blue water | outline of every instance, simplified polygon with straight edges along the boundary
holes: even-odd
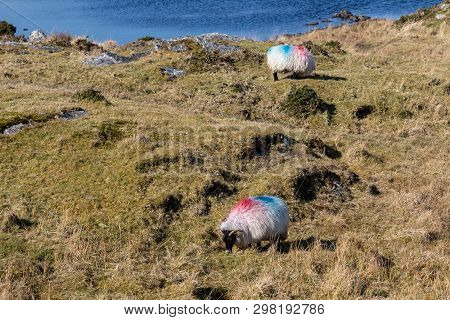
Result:
[[[334,13],[344,8],[355,14],[367,15],[375,17],[396,18],[402,15],[416,11],[418,8],[430,6],[442,2],[438,0],[355,0],[333,1],[313,0],[309,1],[291,0],[159,0],[152,1],[135,0],[0,0],[0,20],[6,20],[17,26],[19,33],[27,34],[25,28],[31,30],[40,28],[48,32],[61,31],[85,35],[99,41],[110,39],[123,43],[148,35],[167,39],[180,36],[214,32],[218,32],[258,39],[265,39],[278,34],[304,32],[312,29],[304,24],[328,18]],[[328,23],[323,23],[318,27],[325,27]]]

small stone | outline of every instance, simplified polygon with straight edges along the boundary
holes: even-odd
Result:
[[[436,19],[440,20],[445,19],[446,15],[444,14],[436,14]]]
[[[177,44],[169,46],[169,50],[173,51],[174,52],[183,52],[187,51],[187,47],[183,44]]]
[[[428,82],[428,86],[436,86],[440,85],[441,82],[440,79],[436,78],[434,78]]]
[[[163,67],[165,68],[161,68],[162,75],[163,74],[169,75],[168,80],[174,80],[185,75],[185,71],[178,69],[177,69],[170,67]]]
[[[36,30],[32,31],[29,37],[28,41],[31,43],[40,43],[44,42],[47,37],[45,33],[40,30]]]
[[[62,112],[54,117],[57,119],[66,120],[73,120],[84,116],[87,115],[87,111],[81,108],[76,108],[74,109],[60,111]]]

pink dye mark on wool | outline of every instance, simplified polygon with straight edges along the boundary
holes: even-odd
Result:
[[[240,215],[249,213],[258,208],[262,209],[263,203],[260,201],[253,199],[250,197],[242,200],[231,210],[230,215],[231,216],[236,215]]]
[[[245,211],[249,210],[254,206],[255,202],[250,198],[246,198],[238,202],[238,203],[232,210],[232,212],[240,213],[244,213]]]
[[[304,46],[298,45],[300,46],[294,46],[294,50],[297,54],[302,56],[306,56],[306,50]]]

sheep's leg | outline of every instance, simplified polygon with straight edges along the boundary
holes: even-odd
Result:
[[[281,245],[280,247],[281,240],[281,236],[277,235],[279,236],[275,236],[272,241],[272,244],[275,245],[275,249],[278,251],[280,251]]]
[[[278,81],[278,77],[277,72],[274,72],[273,75],[274,81]]]

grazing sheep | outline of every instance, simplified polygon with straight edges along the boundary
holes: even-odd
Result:
[[[267,64],[273,73],[274,81],[278,80],[277,72],[295,72],[293,73],[300,77],[309,76],[315,69],[315,61],[313,55],[303,46],[295,46],[286,44],[271,47],[268,49],[267,56]]]
[[[252,244],[256,244],[260,249],[260,242],[268,240],[278,243],[279,239],[283,240],[287,239],[289,222],[288,208],[283,200],[279,198],[270,196],[258,196],[256,197],[250,197],[240,201],[231,211],[226,219],[223,220],[219,227],[223,234],[223,240],[225,243],[227,252],[231,253],[233,245],[236,244],[239,248],[244,249],[248,247]]]

